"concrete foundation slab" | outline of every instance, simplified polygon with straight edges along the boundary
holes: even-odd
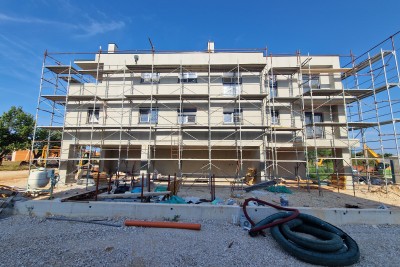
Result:
[[[92,201],[86,202],[62,202],[55,200],[31,200],[23,202],[16,202],[14,206],[14,213],[19,214],[32,215],[41,217],[50,216],[83,217],[124,217],[132,219],[145,220],[163,220],[172,219],[178,215],[180,220],[189,220],[194,221],[205,220],[226,221],[224,222],[238,223],[240,217],[243,213],[242,208],[238,206],[223,205],[167,204],[134,203],[120,202],[96,202]],[[300,212],[315,216],[335,225],[352,224],[400,224],[400,212],[395,212],[388,209],[383,210],[377,209],[347,209],[339,208],[335,209],[319,208],[311,208],[299,207]],[[274,208],[259,206],[251,206],[247,208],[249,214],[254,221],[258,221],[278,211]]]

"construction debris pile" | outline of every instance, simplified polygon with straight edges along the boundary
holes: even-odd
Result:
[[[15,188],[3,185],[0,185],[0,216],[4,210],[9,207],[13,199],[18,193],[18,192]]]

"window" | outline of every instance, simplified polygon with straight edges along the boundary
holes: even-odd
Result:
[[[319,122],[323,122],[323,118],[322,113],[314,113],[314,118],[312,118],[312,112],[306,112],[305,115],[306,130],[306,134],[307,138],[313,138],[315,132],[315,137],[318,138],[323,138],[323,127],[321,126],[317,126],[313,127],[312,124],[315,123]]]
[[[196,122],[196,109],[184,109],[182,110],[178,110],[178,124],[195,124]]]
[[[225,109],[223,113],[224,124],[242,123],[243,119],[243,110],[241,109]]]
[[[302,80],[303,90],[308,91],[311,89],[319,89],[320,87],[320,76],[317,74],[313,74],[311,75],[307,74],[303,74],[302,76]]]
[[[94,108],[93,107],[89,107],[87,113],[87,123],[99,124],[99,113],[100,109],[98,107]]]
[[[197,73],[193,73],[189,72],[190,73],[180,73],[178,79],[178,83],[197,83]]]
[[[223,73],[222,79],[223,87],[223,95],[228,96],[237,96],[241,93],[241,89],[242,79],[238,73],[236,72],[230,72],[226,73]]]
[[[223,73],[222,79],[222,83],[225,84],[242,84],[242,79],[240,75],[236,72],[229,72],[227,73]]]
[[[148,123],[149,123],[153,124],[158,123],[158,109],[156,108],[151,109],[149,108],[141,108],[139,111],[139,123],[143,124]]]
[[[223,95],[226,96],[238,96],[241,92],[241,86],[238,84],[224,84],[223,87]]]
[[[160,74],[158,73],[142,73],[141,76],[141,83],[144,84],[159,83],[160,81]]]
[[[278,96],[278,94],[277,87],[278,89],[277,79],[276,75],[274,75],[270,77],[268,82],[269,86],[270,96],[272,98],[274,98]]]
[[[279,111],[277,110],[272,110],[271,108],[271,125],[278,125],[280,124],[279,115]]]

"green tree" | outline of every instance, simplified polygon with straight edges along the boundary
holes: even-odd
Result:
[[[384,153],[384,156],[385,158],[389,158],[390,157],[394,155],[391,153]]]
[[[48,138],[50,135],[50,144],[49,148],[52,148],[56,146],[60,147],[61,146],[61,142],[62,134],[60,131],[50,131],[45,129],[39,128],[36,129],[34,148],[33,146],[33,164],[37,163],[37,159],[41,156],[45,145],[47,145],[49,140]]]
[[[15,150],[21,149],[25,149],[30,147],[33,135],[34,123],[34,119],[32,115],[23,111],[22,107],[18,107],[12,106],[9,111],[3,113],[0,117],[0,165],[1,165],[3,157],[7,154]]]

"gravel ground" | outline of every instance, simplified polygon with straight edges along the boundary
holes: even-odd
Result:
[[[352,189],[338,191],[332,187],[324,186],[322,197],[319,193],[317,189],[313,189],[309,192],[303,188],[299,188],[294,183],[286,185],[293,193],[285,195],[289,201],[289,206],[296,207],[308,207],[331,208],[345,208],[346,204],[355,205],[363,209],[369,208],[375,209],[383,204],[392,210],[400,211],[400,185],[389,185],[387,194],[384,186],[372,186],[368,192],[368,185],[357,185],[356,196],[353,195]],[[240,195],[240,198],[234,197],[234,201],[243,203],[246,198],[255,197],[268,202],[279,203],[281,194],[269,192],[265,190],[262,189],[249,192],[242,190],[233,191],[235,195]],[[184,187],[179,191],[178,195],[182,197],[188,197],[192,196],[206,198],[210,198],[209,188],[206,186],[200,186]],[[229,198],[231,198],[231,191],[229,186],[216,187],[216,196],[226,201]]]
[[[311,266],[293,258],[282,250],[269,234],[265,237],[251,238],[246,232],[236,225],[216,223],[211,221],[202,221],[202,231],[196,231],[173,229],[140,228],[136,227],[114,227],[74,222],[48,220],[41,218],[18,215],[0,220],[0,266],[152,266],[280,266]],[[400,249],[400,226],[386,226],[347,225],[340,227],[353,237],[359,244],[361,253],[361,261],[354,266],[398,266],[395,260]],[[124,219],[108,219],[106,223],[122,224]]]

